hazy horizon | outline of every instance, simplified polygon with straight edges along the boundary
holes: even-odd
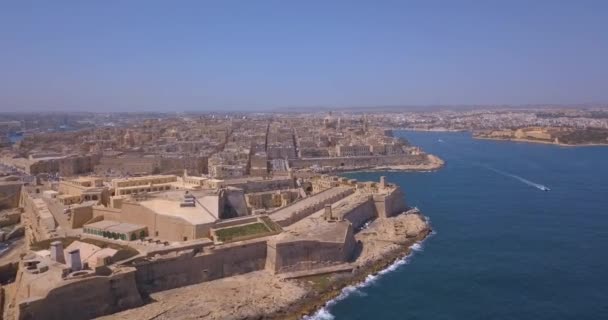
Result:
[[[608,98],[605,81],[608,76],[608,35],[608,3],[603,1],[545,1],[525,1],[389,1],[358,3],[347,1],[310,1],[301,3],[277,1],[243,2],[232,1],[212,2],[185,1],[177,3],[156,1],[104,2],[5,2],[0,5],[0,37],[4,46],[0,56],[0,112],[39,111],[150,112],[197,111],[270,111],[313,108],[381,108],[474,105],[560,105],[607,104]]]

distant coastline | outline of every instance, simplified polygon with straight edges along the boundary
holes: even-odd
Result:
[[[382,166],[378,166],[365,170],[361,171],[421,171],[425,172],[438,170],[445,166],[445,161],[437,156],[428,153],[428,157],[429,163],[417,164],[395,165]]]
[[[466,132],[469,130],[462,129],[458,129],[438,128],[427,128],[429,129],[421,128],[406,128],[400,127],[402,128],[393,128],[393,130],[408,131],[430,132]]]
[[[354,167],[341,168],[337,168],[330,172],[352,173],[363,172],[427,172],[439,170],[445,166],[445,161],[437,156],[432,154],[427,154],[427,161],[423,163],[415,164],[382,165],[376,166]]]
[[[553,145],[565,147],[585,147],[604,146],[608,146],[608,142],[606,143],[590,143],[572,144],[568,144],[550,141],[529,139],[515,138],[486,137],[473,135],[472,137],[475,139],[484,140],[505,141],[516,142],[530,143],[543,144]]]

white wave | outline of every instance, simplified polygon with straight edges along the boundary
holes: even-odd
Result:
[[[412,252],[404,257],[396,260],[391,265],[375,274],[371,274],[367,275],[364,281],[355,285],[351,285],[343,288],[340,294],[333,299],[328,301],[324,306],[312,315],[303,317],[302,320],[332,320],[336,318],[331,313],[329,309],[340,301],[345,299],[351,295],[354,294],[365,296],[368,294],[360,290],[373,284],[383,275],[395,271],[400,267],[409,263],[409,261],[415,252],[419,252],[423,250],[423,242],[416,242],[411,246]],[[435,234],[434,230],[429,236],[431,236]]]
[[[500,170],[494,168],[486,165],[484,167],[488,168],[490,170],[507,177],[510,177],[519,181],[527,185],[537,188],[541,190],[547,189],[547,187],[543,185],[526,179],[517,175],[513,174]]]
[[[336,318],[327,310],[327,307],[324,307],[316,312],[314,315],[310,316],[306,316],[302,319],[305,320],[332,320]]]

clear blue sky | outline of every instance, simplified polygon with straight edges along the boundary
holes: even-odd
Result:
[[[9,0],[0,2],[0,111],[23,110],[102,110],[114,111],[141,110],[190,110],[268,108],[287,106],[333,106],[502,104],[608,102],[608,1],[561,0],[445,1],[330,1],[149,1],[45,1]]]

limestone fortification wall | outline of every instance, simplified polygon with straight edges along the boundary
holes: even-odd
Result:
[[[22,183],[18,182],[2,182],[0,185],[0,210],[5,209],[15,208],[19,206],[20,199],[21,195]]]
[[[71,227],[74,228],[81,228],[82,226],[93,218],[93,210],[92,206],[80,206],[72,208],[71,213]]]
[[[23,214],[28,216],[31,222],[28,226],[32,232],[33,241],[40,241],[54,236],[56,225],[55,221],[46,204],[42,199],[35,198],[26,192],[22,192],[21,201],[24,210]]]
[[[378,216],[376,209],[373,202],[371,198],[367,201],[363,202],[347,211],[343,217],[346,220],[350,221],[354,228],[357,229],[361,227],[366,222]]]
[[[266,264],[266,270],[273,273],[280,273],[314,269],[330,266],[347,262],[351,257],[356,245],[352,226],[349,226],[344,242],[329,242],[306,240],[274,243],[268,242],[268,256]]]
[[[405,195],[400,187],[396,187],[387,194],[377,194],[373,195],[373,199],[376,210],[379,217],[389,217],[394,216],[403,212],[407,210],[407,206],[405,200]]]
[[[372,156],[350,157],[315,158],[303,159],[293,159],[289,161],[292,168],[307,168],[313,165],[339,167],[343,166],[348,167],[366,167],[388,165],[395,165],[418,164],[427,160],[426,154],[420,154],[418,155],[405,155],[383,156]]]
[[[267,237],[253,240],[233,243],[212,248],[205,248],[204,252],[186,251],[177,256],[149,261],[139,261],[132,264],[137,270],[136,276],[138,287],[144,292],[150,293],[221,278],[254,271],[264,269],[266,261],[266,247]]]
[[[135,270],[131,269],[108,277],[98,276],[77,280],[66,281],[65,285],[55,288],[48,292],[47,296],[24,301],[19,304],[18,319],[28,320],[67,319],[73,320],[88,319],[140,306],[144,303],[137,289],[135,281]]]
[[[286,189],[290,189],[295,187],[295,180],[287,177],[285,179],[263,180],[256,180],[239,183],[231,184],[230,180],[226,180],[225,184],[236,187],[241,188],[247,193],[261,192],[266,191]]]
[[[355,191],[351,188],[343,188],[339,189],[328,189],[314,195],[314,196],[297,201],[270,214],[271,219],[282,227],[288,226],[324,208],[326,204],[330,204],[335,202],[348,196]]]

